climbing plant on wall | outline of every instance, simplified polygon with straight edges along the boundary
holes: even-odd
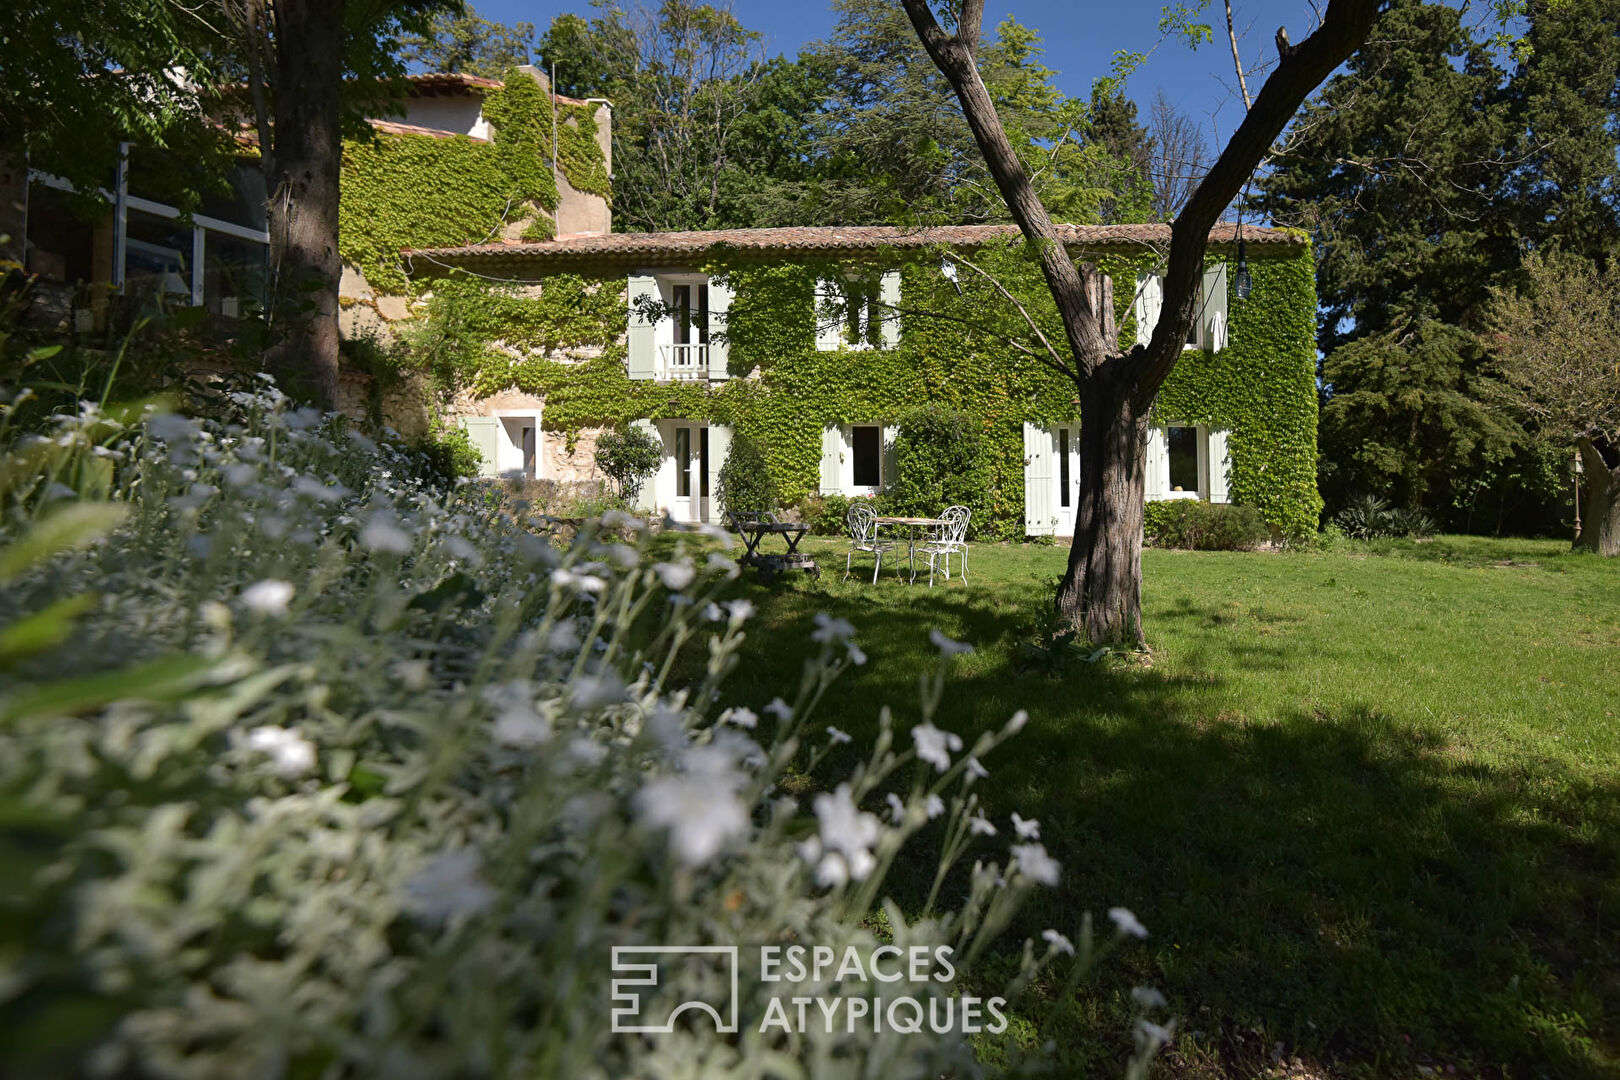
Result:
[[[384,133],[345,142],[341,182],[339,247],[344,262],[358,268],[381,294],[403,294],[408,282],[399,253],[402,249],[460,245],[495,239],[508,224],[527,221],[522,238],[542,241],[556,235],[553,214],[560,200],[552,165],[552,106],[550,96],[528,74],[511,68],[501,87],[486,94],[483,113],[495,128],[492,144],[470,138]],[[557,115],[558,168],[576,190],[609,198],[611,192],[605,156],[596,140],[594,106],[563,105]]]
[[[545,397],[545,428],[569,433],[644,418],[686,418],[730,425],[761,448],[783,502],[798,503],[818,490],[822,427],[833,424],[895,422],[922,403],[935,403],[968,416],[981,438],[974,534],[984,538],[1021,538],[1024,530],[1023,423],[1075,422],[1079,414],[1070,383],[1002,340],[1023,332],[1022,318],[964,277],[961,296],[940,274],[938,261],[913,258],[902,270],[903,331],[897,348],[821,351],[815,347],[815,282],[835,269],[824,263],[710,265],[709,273],[726,275],[734,292],[729,321],[731,379],[713,383],[634,381],[627,376],[624,339],[627,317],[623,277],[592,280],[564,274],[524,288],[497,286],[463,275],[434,281],[435,305],[463,296],[477,313],[462,316],[486,344],[484,358],[468,387],[481,396],[513,388]],[[1218,354],[1189,349],[1159,396],[1156,420],[1231,428],[1232,497],[1258,507],[1270,523],[1291,536],[1314,532],[1321,504],[1315,486],[1314,290],[1309,248],[1300,244],[1250,257],[1255,290],[1248,301],[1231,300],[1230,344]],[[974,256],[1017,292],[1053,341],[1063,340],[1050,299],[1018,244]],[[1120,285],[1116,294],[1122,345],[1135,342],[1130,285],[1149,256],[1111,254],[1099,261]]]

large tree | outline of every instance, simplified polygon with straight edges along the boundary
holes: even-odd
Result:
[[[408,66],[431,72],[457,72],[498,79],[509,68],[528,64],[536,50],[536,28],[532,22],[519,22],[509,25],[487,19],[470,9],[465,11],[444,11],[434,16],[425,33],[403,36],[401,57]]]
[[[1081,401],[1081,477],[1074,536],[1066,573],[1055,598],[1058,615],[1094,642],[1144,644],[1140,599],[1145,444],[1152,402],[1180,356],[1195,316],[1210,231],[1310,92],[1364,42],[1381,8],[1380,0],[1330,0],[1319,27],[1295,47],[1279,34],[1283,52],[1245,117],[1172,225],[1161,317],[1149,343],[1121,354],[1113,321],[1112,288],[1105,277],[1072,261],[1011,142],[977,66],[984,0],[964,0],[949,10],[950,31],[941,26],[927,0],[903,0],[908,16],[930,56],[952,86],[1002,198],[1037,257],[1064,326],[1068,355],[1053,354],[1052,363],[1074,382]]]
[[[1495,353],[1497,372],[1510,391],[1511,401],[1545,434],[1575,447],[1583,468],[1582,527],[1574,546],[1608,556],[1620,555],[1620,259],[1610,258],[1604,270],[1574,254],[1533,255],[1526,260],[1522,288],[1494,288],[1487,312],[1487,346]]]
[[[218,0],[220,12],[234,32],[219,50],[248,81],[247,113],[258,133],[262,166],[269,195],[268,218],[274,279],[270,324],[276,339],[269,358],[270,366],[332,408],[338,403],[338,290],[342,267],[338,244],[338,203],[344,132],[370,134],[364,123],[396,89],[391,79],[401,73],[400,38],[426,32],[428,19],[436,10],[459,10],[461,0]]]

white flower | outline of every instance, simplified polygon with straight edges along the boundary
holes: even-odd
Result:
[[[748,835],[749,815],[733,790],[740,780],[703,773],[656,778],[645,785],[637,795],[636,800],[642,823],[653,828],[668,828],[673,854],[688,866],[698,866],[709,862],[733,841]]]
[[[912,734],[918,757],[922,760],[934,765],[939,772],[946,772],[951,766],[950,752],[962,749],[962,739],[955,734],[938,729],[931,723],[925,723],[912,728]]]
[[[930,631],[929,639],[945,658],[973,651],[973,646],[967,643],[954,641],[942,633],[937,627]]]
[[[327,503],[339,501],[350,493],[342,484],[325,484],[310,476],[302,475],[294,481],[292,488],[295,492]]]
[[[893,823],[898,824],[902,822],[905,816],[905,805],[898,795],[892,792],[884,796],[891,811],[891,819]]]
[[[602,514],[600,520],[603,527],[610,529],[625,529],[634,532],[638,532],[645,527],[645,522],[618,510],[608,510]]]
[[[1025,845],[1013,845],[1010,849],[1023,875],[1040,884],[1054,887],[1059,880],[1060,864],[1049,856],[1042,844],[1036,843]]]
[[[752,710],[745,707],[735,707],[724,710],[719,717],[720,723],[730,723],[742,728],[751,729],[757,728],[758,716]]]
[[[783,722],[791,721],[793,714],[793,709],[780,697],[776,697],[764,707],[764,711],[773,715]]]
[[[314,745],[302,737],[296,729],[288,729],[277,726],[266,725],[253,728],[248,734],[246,742],[249,748],[263,753],[271,759],[273,771],[285,778],[295,778],[312,770],[316,762],[316,749]]]
[[[250,610],[261,615],[279,617],[287,614],[290,601],[294,594],[294,588],[289,582],[273,579],[266,579],[255,583],[241,592],[242,603]]]
[[[654,564],[653,569],[657,574],[665,588],[671,591],[679,591],[685,589],[696,578],[696,571],[689,559],[677,563],[661,562]]]
[[[570,696],[570,704],[573,709],[583,712],[593,712],[609,705],[618,703],[624,699],[626,687],[621,677],[611,668],[598,675],[585,675],[574,681]]]
[[[1027,724],[1029,717],[1026,710],[1018,710],[1009,721],[1007,728],[1007,732],[1015,734],[1022,730]]]
[[[591,574],[577,574],[565,568],[553,570],[550,576],[551,583],[559,588],[572,589],[587,593],[598,593],[605,589],[607,582],[601,577]]]
[[[850,878],[863,881],[877,865],[871,850],[881,834],[881,824],[875,815],[858,809],[853,800],[850,786],[846,781],[831,793],[822,793],[814,798],[813,805],[819,824],[819,838],[829,853],[842,856]]]
[[[740,572],[737,563],[729,558],[718,553],[710,553],[707,562],[707,569],[712,572],[720,570],[728,579],[737,576]]]
[[[715,603],[711,601],[705,605],[702,611],[702,617],[707,622],[717,622],[722,620],[723,615],[719,606]]]
[[[755,610],[754,605],[746,599],[737,599],[728,602],[726,606],[731,624],[740,625],[753,615]]]
[[[1167,1045],[1173,1040],[1175,1026],[1174,1021],[1167,1025],[1159,1025],[1140,1017],[1137,1022],[1135,1031],[1137,1042],[1142,1049],[1150,1052],[1155,1051]]]
[[[411,552],[413,545],[410,536],[396,524],[392,514],[385,511],[380,511],[372,515],[360,536],[361,543],[370,550],[397,555],[404,555]]]
[[[403,882],[403,906],[426,922],[441,923],[479,914],[492,907],[496,899],[495,890],[480,877],[480,859],[477,851],[463,849],[438,854]]]
[[[855,631],[853,624],[840,617],[835,617],[820,611],[814,617],[817,628],[811,635],[812,641],[824,644],[844,643],[853,638]]]
[[[1049,945],[1053,951],[1064,953],[1071,956],[1075,955],[1075,949],[1071,941],[1064,935],[1054,929],[1048,929],[1043,932],[1042,937]]]
[[[865,664],[867,660],[867,654],[853,642],[847,643],[847,657],[857,666],[861,666]]]
[[[969,777],[976,778],[985,778],[989,776],[988,770],[979,762],[977,758],[969,756],[966,765],[966,772]]]
[[[1137,986],[1132,989],[1131,996],[1136,1003],[1145,1009],[1161,1008],[1166,1007],[1167,1001],[1163,994],[1155,988],[1144,986]]]
[[[492,738],[500,745],[515,749],[530,749],[550,739],[552,732],[551,722],[534,710],[534,690],[527,680],[514,680],[487,687],[480,697],[496,711],[496,718],[492,730]]]
[[[826,731],[830,738],[832,745],[852,743],[852,736],[833,726],[827,726]]]
[[[945,812],[946,807],[941,797],[933,792],[926,796],[925,806],[927,818],[933,820]]]
[[[1119,933],[1145,939],[1149,934],[1145,927],[1129,909],[1117,906],[1109,909],[1107,914]]]
[[[395,661],[390,667],[390,672],[393,678],[401,683],[406,689],[416,691],[427,689],[431,681],[431,667],[428,661],[420,659]]]
[[[997,831],[994,825],[986,819],[982,810],[969,821],[970,830],[973,835],[995,836]]]
[[[581,639],[577,625],[571,621],[566,621],[556,624],[547,634],[546,649],[553,653],[568,653],[576,651],[579,647]]]
[[[1012,812],[1011,819],[1017,836],[1026,839],[1040,839],[1040,824],[1038,820],[1032,819],[1024,819],[1016,812]]]

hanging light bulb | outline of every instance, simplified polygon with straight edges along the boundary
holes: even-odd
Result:
[[[1238,259],[1234,282],[1236,295],[1240,301],[1246,301],[1250,296],[1252,289],[1252,280],[1246,258],[1246,243],[1240,240],[1238,244]]]
[[[942,260],[941,271],[944,277],[952,283],[959,295],[962,295],[962,288],[959,282],[958,271],[955,263],[948,258]]]

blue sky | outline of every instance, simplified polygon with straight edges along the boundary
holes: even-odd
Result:
[[[1208,136],[1218,131],[1220,145],[1244,111],[1237,96],[1229,47],[1224,36],[1224,12],[1213,3],[1207,16],[1218,19],[1216,40],[1191,52],[1180,42],[1158,40],[1159,4],[1124,0],[1082,5],[1069,0],[1022,0],[1014,5],[986,4],[987,29],[1009,14],[1043,34],[1046,46],[1045,64],[1059,72],[1059,87],[1072,96],[1088,96],[1092,80],[1107,73],[1115,50],[1155,51],[1131,79],[1127,89],[1145,113],[1160,86],[1182,111],[1200,121]],[[745,26],[763,32],[770,53],[796,54],[805,43],[830,35],[834,24],[833,11],[823,3],[797,3],[780,0],[735,0],[735,12]],[[1249,30],[1240,42],[1246,66],[1274,56],[1273,36],[1278,26],[1286,25],[1294,41],[1302,40],[1311,26],[1312,12],[1307,0],[1233,0],[1234,17],[1240,33]],[[588,0],[566,0],[537,3],[532,0],[472,0],[479,13],[502,22],[531,21],[542,30],[555,15],[568,11],[591,15]],[[1258,91],[1258,80],[1250,80],[1250,93]]]

